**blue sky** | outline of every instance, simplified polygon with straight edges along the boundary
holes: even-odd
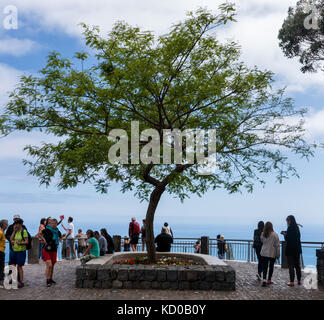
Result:
[[[74,0],[47,0],[42,3],[32,0],[2,0],[0,4],[0,110],[8,99],[8,92],[13,89],[21,73],[34,73],[44,66],[47,54],[52,50],[58,51],[71,58],[74,52],[84,50],[80,28],[77,23],[84,22],[101,26],[102,32],[107,32],[116,20],[125,20],[132,24],[154,31],[158,34],[165,32],[171,23],[183,19],[186,11],[205,6],[215,11],[220,1],[202,0],[153,1],[147,0],[136,1],[128,0],[94,0],[90,1]],[[276,227],[281,229],[285,225],[284,218],[293,212],[301,224],[308,225],[324,226],[324,172],[323,168],[324,152],[319,150],[310,162],[291,158],[299,172],[301,179],[293,178],[281,185],[275,183],[274,177],[268,176],[266,188],[257,185],[254,193],[229,195],[224,191],[220,190],[206,194],[202,199],[194,195],[183,203],[167,195],[163,196],[156,215],[156,226],[167,220],[180,230],[186,225],[209,226],[241,224],[242,226],[253,226],[260,219],[273,221]],[[144,218],[147,204],[141,203],[131,193],[121,194],[117,185],[113,186],[107,195],[96,194],[93,186],[83,185],[72,190],[58,191],[52,186],[48,188],[40,187],[36,178],[26,175],[27,169],[21,164],[24,157],[22,149],[27,144],[37,144],[45,138],[35,134],[24,134],[20,133],[0,140],[0,212],[2,218],[9,218],[18,211],[29,224],[35,223],[43,216],[64,214],[74,216],[79,223],[118,224],[127,224],[130,217]],[[285,0],[273,2],[269,0],[237,1],[238,7],[237,22],[220,31],[217,36],[222,39],[233,38],[242,45],[242,59],[251,66],[255,65],[275,72],[278,87],[287,86],[287,94],[295,100],[296,105],[310,108],[306,119],[307,139],[311,142],[324,142],[324,75],[320,73],[306,75],[301,73],[298,61],[285,58],[278,45],[277,34],[290,4],[294,5],[295,1]],[[18,30],[7,30],[3,28],[2,21],[5,17],[3,10],[6,5],[15,5],[18,10]]]

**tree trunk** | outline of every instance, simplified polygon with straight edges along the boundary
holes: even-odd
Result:
[[[148,256],[149,262],[152,263],[156,262],[156,253],[154,239],[155,241],[154,234],[154,227],[153,229],[154,218],[155,212],[160,199],[165,189],[166,188],[156,187],[150,196],[150,200],[146,215],[146,241]]]

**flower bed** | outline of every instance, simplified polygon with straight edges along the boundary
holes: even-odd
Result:
[[[187,266],[196,265],[201,265],[201,263],[195,261],[190,259],[190,260],[178,258],[176,257],[160,257],[154,265],[160,265],[158,266],[169,265]],[[119,261],[116,261],[112,264],[138,265],[140,264],[142,265],[146,265],[150,264],[148,258],[149,257],[142,257],[140,256],[138,257],[127,259],[123,259]]]
[[[125,289],[188,290],[220,290],[222,291],[235,290],[235,270],[222,261],[215,257],[198,254],[176,253],[157,253],[157,258],[160,264],[148,264],[146,252],[122,252],[109,256],[91,260],[87,264],[76,267],[76,287],[79,288]]]

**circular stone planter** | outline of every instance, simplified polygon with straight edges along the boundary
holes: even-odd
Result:
[[[87,264],[76,267],[76,287],[81,288],[99,288],[108,289],[112,288],[121,289],[160,289],[183,290],[207,290],[230,291],[235,290],[235,270],[219,259],[212,256],[200,254],[178,253],[157,253],[157,257],[176,257],[182,259],[189,259],[200,263],[202,265],[182,266],[171,265],[167,266],[151,265],[136,265],[114,264],[115,261],[133,258],[136,256],[146,256],[147,252],[123,252],[105,256],[89,261]]]

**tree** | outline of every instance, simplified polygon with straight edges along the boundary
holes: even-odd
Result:
[[[307,1],[309,0],[299,0],[295,9],[290,7],[288,11],[288,17],[285,19],[281,29],[280,29],[278,37],[280,41],[279,45],[282,49],[284,53],[288,58],[299,57],[299,61],[303,66],[301,69],[302,72],[314,72],[320,69],[320,70],[324,71],[324,2],[321,0]],[[313,5],[312,12],[310,9],[309,4]]]
[[[312,147],[303,140],[304,131],[302,119],[293,125],[289,118],[303,117],[305,110],[296,109],[291,99],[285,98],[283,90],[272,91],[273,75],[270,71],[261,71],[257,67],[249,68],[240,61],[240,47],[234,42],[222,43],[216,39],[212,31],[234,19],[234,8],[229,5],[221,5],[217,14],[201,9],[188,13],[187,19],[172,26],[168,34],[157,37],[151,32],[141,30],[122,22],[116,23],[106,39],[100,36],[98,27],[91,28],[83,24],[86,44],[92,49],[97,59],[95,63],[89,54],[80,53],[74,56],[82,62],[82,70],[77,69],[80,64],[64,58],[57,52],[49,54],[47,63],[38,76],[22,76],[18,87],[10,94],[10,100],[0,121],[2,133],[6,135],[15,130],[29,131],[38,130],[57,137],[58,143],[44,143],[40,146],[26,146],[26,150],[35,160],[23,160],[30,167],[29,174],[37,176],[41,184],[49,185],[57,178],[59,190],[74,187],[81,183],[93,183],[97,191],[107,193],[111,182],[120,182],[122,192],[133,190],[140,200],[149,200],[146,216],[148,256],[151,262],[155,260],[153,220],[162,193],[167,192],[183,200],[192,193],[202,196],[207,190],[224,187],[230,194],[246,188],[251,193],[256,182],[264,183],[263,175],[272,171],[280,182],[297,172],[288,160],[284,148],[304,158],[312,155]],[[199,163],[158,164],[154,163],[110,163],[106,156],[117,141],[109,141],[107,137],[112,129],[123,128],[130,137],[130,121],[138,121],[141,130],[152,128],[162,134],[164,129],[217,129],[217,169],[212,175],[199,175]],[[139,147],[142,152],[147,145],[142,141]],[[131,160],[134,155],[129,150],[127,160]]]

